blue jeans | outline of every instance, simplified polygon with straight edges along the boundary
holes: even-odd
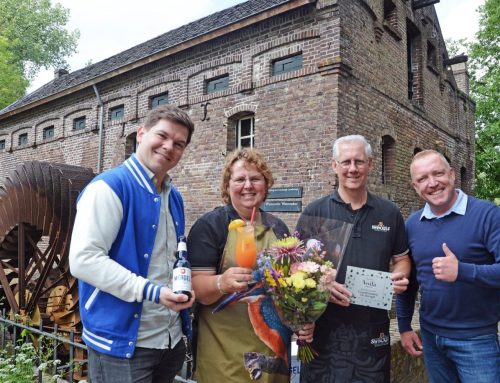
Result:
[[[499,383],[500,379],[500,348],[499,339],[497,334],[492,334],[480,336],[468,339],[456,339],[439,336],[421,328],[425,363],[429,378],[429,383],[440,383],[444,382],[453,383],[459,382],[466,383],[472,382],[477,383]]]
[[[135,351],[134,356],[130,359],[115,357],[98,352],[90,348],[88,352],[89,366],[89,373],[92,383],[171,383],[181,368],[185,358],[186,348],[182,338],[173,349],[150,349],[137,347]]]

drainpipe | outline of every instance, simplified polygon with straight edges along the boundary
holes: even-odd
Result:
[[[103,118],[104,108],[102,100],[96,87],[93,83],[93,88],[96,95],[96,97],[100,107],[99,118],[98,126],[99,132],[98,154],[97,164],[97,168],[96,172],[98,175],[101,171],[102,163],[102,157],[103,135]]]

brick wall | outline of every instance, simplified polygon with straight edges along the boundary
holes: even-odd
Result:
[[[102,168],[107,169],[124,161],[128,136],[135,132],[147,112],[151,96],[168,92],[169,102],[184,107],[196,123],[195,133],[181,163],[172,173],[175,183],[184,194],[188,227],[200,215],[220,204],[219,184],[225,153],[234,146],[234,127],[239,116],[248,112],[255,116],[255,145],[269,160],[278,187],[303,186],[303,206],[332,190],[336,182],[331,167],[331,143],[337,136],[354,133],[365,134],[373,145],[375,157],[373,173],[370,178],[370,189],[378,194],[391,197],[406,214],[421,204],[408,186],[408,167],[414,149],[437,148],[446,153],[460,174],[460,167],[466,168],[467,185],[470,189],[474,163],[473,115],[474,105],[457,87],[451,71],[427,68],[426,49],[420,50],[419,101],[407,99],[406,31],[407,19],[420,29],[421,46],[430,35],[438,50],[438,60],[442,57],[442,35],[434,36],[435,14],[432,7],[412,13],[406,1],[393,0],[395,7],[388,19],[384,20],[383,0],[323,0],[241,29],[105,81],[96,85],[104,106],[104,119]],[[73,164],[97,169],[99,104],[92,88],[88,88],[0,121],[0,140],[6,138],[7,148],[0,155],[0,178],[21,161],[36,159]],[[271,61],[301,52],[303,56],[303,68],[297,71],[275,76],[271,72]],[[393,139],[390,177],[382,184],[381,141],[386,134]],[[229,89],[206,95],[204,89],[206,79],[229,74]],[[124,118],[109,121],[109,109],[124,104]],[[87,128],[75,131],[71,128],[73,118],[86,115]],[[41,138],[43,128],[54,124],[55,137],[45,141]],[[278,213],[293,228],[299,213]],[[29,144],[24,147],[17,147],[18,134],[29,133]]]

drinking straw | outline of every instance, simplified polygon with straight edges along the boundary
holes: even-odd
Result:
[[[254,220],[256,211],[256,207],[254,206],[252,210],[251,218],[250,221],[250,225],[253,225]]]

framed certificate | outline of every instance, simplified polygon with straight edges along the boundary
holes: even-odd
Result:
[[[351,303],[354,304],[388,310],[390,310],[392,302],[393,292],[391,276],[391,272],[385,272],[351,266],[347,266],[347,269],[345,283],[345,287],[353,294],[351,298]]]

